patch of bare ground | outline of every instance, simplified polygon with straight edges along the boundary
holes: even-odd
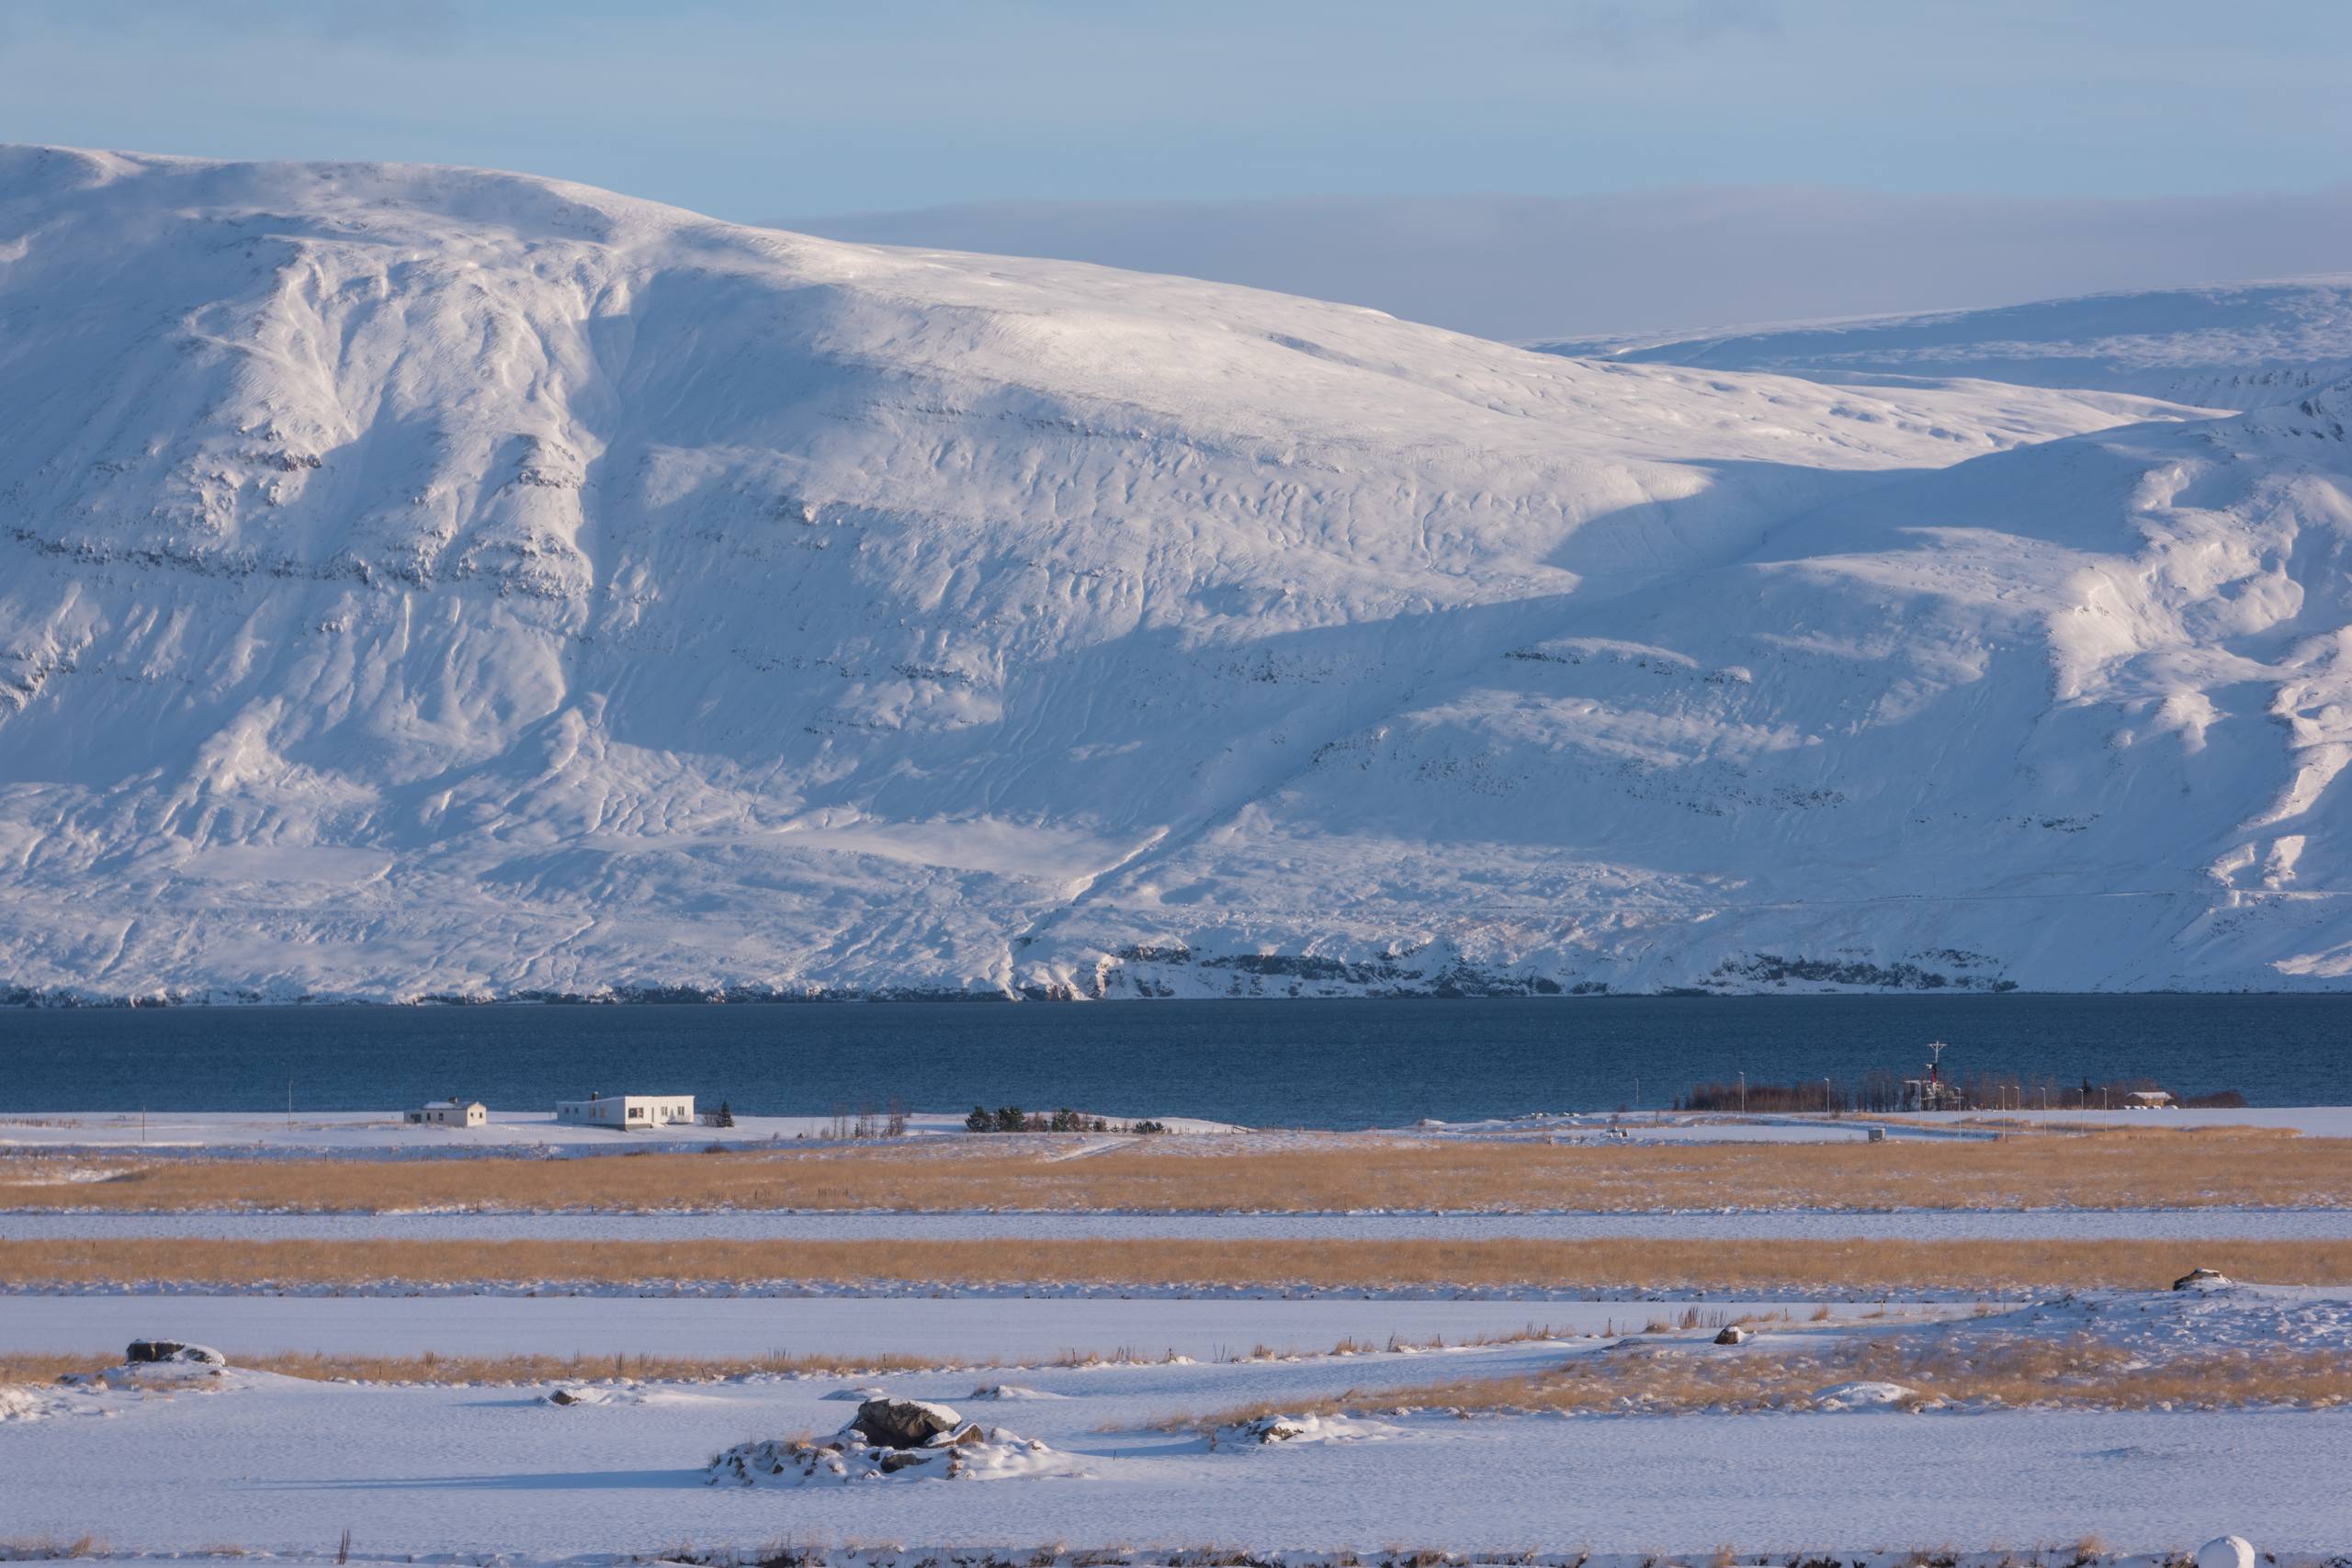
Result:
[[[1981,1409],[2052,1406],[2092,1409],[2199,1410],[2256,1405],[2319,1409],[2352,1401],[2352,1366],[2335,1350],[2201,1351],[2151,1362],[2143,1353],[2086,1338],[1958,1340],[1947,1337],[1829,1338],[1817,1348],[1783,1351],[1727,1353],[1709,1345],[1627,1343],[1606,1352],[1575,1356],[1537,1373],[1495,1378],[1456,1380],[1383,1391],[1374,1401],[1354,1393],[1306,1404],[1255,1401],[1201,1415],[1172,1415],[1151,1424],[1159,1429],[1209,1431],[1275,1415],[1393,1415],[1401,1413],[1625,1415],[1803,1411],[1823,1408],[1825,1392],[1854,1382],[1890,1383],[1907,1391],[1895,1406],[1914,1411],[1948,1405]]]
[[[1949,1242],[1761,1238],[1729,1240],[1392,1240],[1048,1239],[776,1241],[606,1241],[588,1248],[569,1242],[503,1240],[453,1247],[434,1240],[250,1240],[131,1238],[0,1241],[0,1289],[74,1289],[145,1282],[234,1290],[263,1288],[459,1287],[502,1283],[539,1287],[659,1289],[689,1282],[744,1287],[912,1284],[990,1288],[1485,1289],[1590,1293],[1744,1291],[1875,1295],[1928,1290],[1998,1294],[2103,1287],[2159,1288],[2199,1263],[2238,1279],[2352,1283],[2352,1242],[2048,1240]]]
[[[1330,1134],[1277,1148],[1241,1138],[1146,1141],[1072,1161],[1041,1139],[1001,1153],[981,1140],[936,1142],[956,1148],[884,1146],[645,1154],[616,1158],[285,1159],[111,1157],[96,1179],[70,1179],[70,1159],[21,1155],[0,1161],[0,1207],[115,1211],[255,1209],[293,1212],[713,1209],[931,1212],[973,1210],[1321,1213],[1369,1210],[1646,1212],[1693,1208],[1992,1209],[2344,1205],[2352,1200],[2352,1140],[2303,1138],[2265,1128],[2122,1129],[1971,1141],[1718,1145],[1486,1143]]]

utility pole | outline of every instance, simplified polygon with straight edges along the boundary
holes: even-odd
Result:
[[[1746,1091],[1744,1068],[1738,1072],[1738,1081],[1741,1114],[1746,1115],[1747,1108],[1747,1100]]]

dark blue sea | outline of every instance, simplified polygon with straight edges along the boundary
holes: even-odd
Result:
[[[897,1100],[914,1110],[1072,1106],[1112,1116],[1182,1114],[1266,1126],[1361,1127],[1544,1111],[1664,1108],[1699,1081],[1848,1083],[1876,1068],[1915,1077],[1931,1038],[1947,1042],[1946,1076],[2011,1075],[2064,1085],[2149,1078],[2184,1096],[2236,1089],[2253,1104],[2352,1103],[2352,996],[2000,996],[1015,1003],[214,1008],[0,1010],[0,1113],[127,1109],[267,1110],[345,1110],[384,1109],[453,1093],[518,1110],[596,1091],[684,1091],[748,1114],[820,1114]]]

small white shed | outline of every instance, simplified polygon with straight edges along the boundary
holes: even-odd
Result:
[[[486,1107],[480,1101],[460,1102],[453,1100],[433,1101],[404,1112],[405,1122],[412,1124],[458,1127],[481,1127],[486,1123],[487,1115]]]
[[[2132,1092],[2126,1096],[2127,1108],[2143,1110],[2170,1108],[2174,1103],[2173,1096],[2169,1092],[2159,1090]]]
[[[695,1118],[693,1096],[677,1095],[629,1095],[604,1096],[593,1093],[587,1100],[559,1102],[555,1110],[558,1122],[606,1127],[616,1130],[635,1130],[674,1124],[694,1124]]]

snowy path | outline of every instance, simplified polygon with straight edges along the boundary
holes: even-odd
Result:
[[[237,1356],[288,1351],[378,1355],[639,1354],[719,1357],[771,1354],[937,1355],[944,1362],[1047,1361],[1066,1351],[1153,1358],[1171,1351],[1206,1361],[1267,1346],[1281,1353],[1321,1354],[1343,1339],[1374,1344],[1442,1337],[1451,1343],[1540,1325],[1566,1334],[1640,1328],[1649,1317],[1680,1311],[1625,1302],[1372,1301],[1331,1297],[1306,1300],[928,1298],[401,1297],[0,1297],[0,1352],[114,1353],[134,1337],[192,1339]],[[1811,1317],[1813,1303],[1709,1301],[1707,1313],[1792,1312],[1799,1321]],[[1949,1303],[1917,1310],[1945,1316],[1968,1308]],[[1876,1309],[1853,1303],[1831,1309],[1841,1317]]]
[[[1102,1213],[800,1213],[772,1212],[662,1213],[396,1213],[308,1214],[0,1213],[0,1239],[107,1238],[564,1240],[1091,1238],[1279,1240],[1287,1239],[1577,1239],[1597,1237],[1983,1240],[2196,1239],[2335,1240],[2352,1238],[2352,1209],[2220,1210],[1829,1212],[1776,1211],[1650,1214],[1443,1214],[1179,1215]]]

